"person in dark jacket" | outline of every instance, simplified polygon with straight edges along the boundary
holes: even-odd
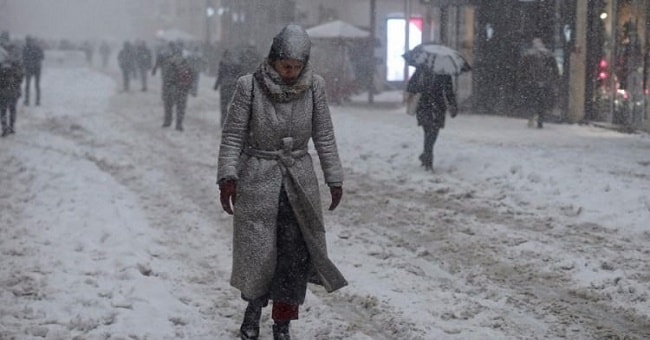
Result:
[[[529,111],[529,117],[528,126],[533,127],[537,119],[537,128],[542,128],[546,117],[554,107],[556,94],[557,85],[559,80],[559,70],[556,60],[551,51],[546,48],[541,39],[535,38],[532,42],[532,47],[526,50],[521,58],[518,73],[518,83],[524,101]]]
[[[144,40],[137,42],[135,50],[137,68],[139,72],[142,86],[141,88],[143,92],[147,92],[147,76],[149,71],[153,65],[153,59],[152,52],[149,48]]]
[[[10,53],[0,47],[0,119],[2,130],[1,136],[4,137],[11,133],[15,133],[16,109],[17,102],[21,94],[21,86],[23,78],[23,66],[20,61],[9,57]]]
[[[444,128],[447,109],[449,109],[452,118],[456,116],[458,112],[457,102],[451,75],[447,75],[435,74],[430,70],[424,67],[418,67],[406,86],[409,97],[419,92],[421,95],[416,107],[416,117],[419,126],[422,126],[424,133],[424,146],[422,154],[419,156],[422,166],[427,170],[433,171],[433,149],[439,133],[440,129]]]
[[[234,92],[238,78],[243,75],[241,64],[237,61],[229,50],[225,50],[218,66],[218,72],[214,88],[214,90],[220,90],[220,109],[221,117],[220,124],[223,129],[226,115],[230,101]]]
[[[190,90],[190,94],[195,97],[198,95],[199,83],[200,76],[206,67],[207,64],[202,52],[200,46],[194,46],[190,51],[185,58],[191,66],[193,73],[193,82],[192,86]]]
[[[312,71],[309,61],[311,42],[305,30],[298,25],[287,25],[274,39],[268,55],[255,72],[239,77],[223,129],[219,153],[217,181],[219,185],[222,208],[229,214],[233,214],[233,268],[230,283],[239,290],[247,304],[240,330],[240,339],[258,339],[261,310],[272,299],[273,339],[290,339],[289,322],[298,319],[299,306],[304,303],[308,282],[320,283],[329,293],[347,285],[347,281],[328,257],[318,180],[308,148],[312,141],[319,158],[324,180],[328,185],[331,197],[330,210],[334,210],[342,198],[343,173],[326,96],[324,79]]]
[[[119,52],[117,57],[118,59],[118,64],[122,72],[123,82],[123,90],[127,93],[130,89],[130,79],[133,74],[137,68],[137,60],[136,51],[133,45],[128,41],[123,42],[123,48]]]
[[[173,119],[174,109],[176,109],[176,131],[184,131],[183,122],[189,93],[194,82],[194,73],[188,61],[183,55],[183,48],[181,43],[170,42],[166,50],[161,50],[156,60],[156,64],[151,72],[154,76],[157,69],[161,68],[162,88],[162,96],[164,108],[164,118],[162,128],[170,127]]]
[[[23,49],[23,64],[26,78],[25,85],[25,90],[24,105],[27,106],[30,104],[30,91],[32,76],[34,79],[34,83],[36,95],[35,105],[40,105],[41,92],[40,87],[40,80],[42,67],[42,63],[44,59],[44,54],[43,50],[39,45],[37,41],[34,37],[28,36],[26,38],[26,43]]]

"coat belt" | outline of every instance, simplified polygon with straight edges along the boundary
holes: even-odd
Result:
[[[277,160],[286,167],[292,167],[295,163],[295,159],[299,158],[307,154],[308,150],[307,148],[292,150],[293,144],[293,137],[286,137],[282,139],[283,143],[283,149],[279,150],[262,150],[249,147],[244,148],[243,152],[248,155],[254,157],[271,160]]]

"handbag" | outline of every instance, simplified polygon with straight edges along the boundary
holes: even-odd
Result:
[[[421,93],[407,93],[406,96],[407,96],[406,101],[406,113],[411,116],[417,115],[416,114],[416,112],[417,106],[421,96]]]

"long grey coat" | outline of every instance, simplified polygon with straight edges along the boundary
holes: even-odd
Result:
[[[295,99],[287,102],[272,101],[263,91],[259,82],[251,74],[239,78],[223,130],[218,163],[218,180],[237,179],[237,197],[234,209],[233,262],[231,285],[240,290],[245,297],[252,299],[268,293],[276,266],[276,223],[281,186],[285,188],[309,251],[316,280],[330,292],[345,286],[347,282],[332,262],[328,259],[318,182],[310,154],[306,152],[311,138],[318,154],[325,180],[330,185],[342,184],[343,175],[326,98],[323,77],[309,73],[311,87]]]

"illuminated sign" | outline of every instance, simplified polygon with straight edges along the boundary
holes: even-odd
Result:
[[[405,79],[404,74],[405,62],[402,56],[405,52],[406,30],[404,18],[388,18],[386,22],[386,48],[387,52],[386,61],[386,80],[391,82],[404,81]],[[409,50],[422,42],[423,18],[419,17],[412,17],[409,21]],[[409,67],[409,76],[414,72],[414,67]]]

